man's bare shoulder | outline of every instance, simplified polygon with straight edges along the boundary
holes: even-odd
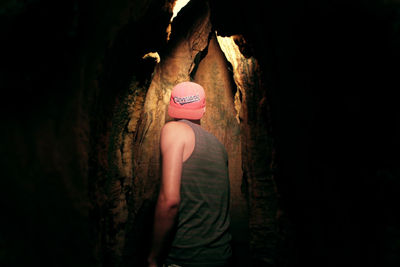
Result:
[[[163,133],[182,134],[191,132],[192,131],[190,126],[183,122],[179,121],[170,121],[165,124],[162,129],[162,133]]]
[[[161,131],[161,141],[164,143],[182,143],[187,142],[187,139],[190,138],[190,135],[193,135],[193,131],[190,126],[183,122],[177,121],[170,121],[164,125]]]

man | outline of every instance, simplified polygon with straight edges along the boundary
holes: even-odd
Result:
[[[204,266],[211,267],[227,266],[231,255],[229,226],[230,222],[229,211],[229,188],[228,159],[226,150],[216,137],[200,127],[200,120],[205,111],[205,96],[204,89],[198,84],[191,82],[182,82],[173,88],[167,113],[175,120],[165,124],[161,131],[162,179],[155,212],[152,246],[148,259],[149,266],[170,266],[197,267]]]

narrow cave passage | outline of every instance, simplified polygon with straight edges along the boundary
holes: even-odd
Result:
[[[249,260],[254,266],[296,266],[306,263],[312,266],[336,266],[349,255],[354,264],[362,259],[354,252],[353,245],[362,250],[373,251],[372,241],[358,245],[362,230],[357,230],[357,214],[364,212],[362,208],[353,213],[352,207],[358,204],[356,193],[359,183],[354,177],[360,176],[359,170],[368,174],[368,168],[358,168],[357,159],[373,162],[360,153],[363,149],[363,134],[354,121],[359,122],[358,81],[366,74],[373,74],[369,64],[362,65],[367,48],[356,53],[354,47],[343,45],[348,37],[361,47],[369,40],[369,31],[361,32],[359,41],[353,35],[351,12],[333,6],[329,18],[336,18],[335,12],[347,16],[338,26],[345,32],[344,38],[337,32],[335,23],[322,20],[321,26],[306,18],[306,14],[317,21],[326,15],[317,15],[299,4],[292,9],[269,2],[269,10],[263,9],[269,16],[257,12],[260,4],[245,5],[237,2],[231,13],[225,13],[224,6],[213,2],[191,1],[173,20],[169,34],[159,32],[165,41],[154,45],[148,36],[146,45],[132,41],[140,57],[149,52],[158,52],[160,62],[153,62],[146,72],[141,69],[142,63],[136,63],[127,93],[111,112],[113,119],[107,137],[110,143],[106,161],[104,178],[95,180],[94,192],[102,197],[93,198],[100,211],[96,220],[97,254],[105,266],[125,265],[143,266],[149,244],[152,216],[160,176],[159,133],[164,123],[169,120],[166,111],[170,91],[177,82],[192,80],[204,85],[208,99],[207,113],[202,123],[205,128],[216,135],[226,147],[230,156],[230,176],[232,188],[232,229],[234,237],[234,254],[236,266],[246,266]],[[283,188],[295,227],[297,243],[290,243],[292,229],[281,206],[279,191]],[[278,188],[276,181],[276,156],[271,124],[276,126],[274,136],[279,136],[279,173],[283,187]],[[232,56],[223,38],[233,38],[241,54],[239,58]],[[226,15],[221,19],[211,17],[214,11]],[[352,66],[359,66],[361,71],[354,73]],[[118,80],[111,77],[108,87]],[[170,17],[165,22],[163,32],[168,26]],[[353,76],[352,84],[344,80]],[[330,9],[322,4],[320,10]],[[245,15],[241,14],[244,9],[250,11]],[[343,65],[349,58],[352,64]],[[144,33],[135,28],[134,33]],[[271,108],[275,117],[271,119]]]
[[[276,215],[278,211],[274,174],[273,142],[268,127],[268,103],[265,86],[262,82],[258,63],[254,57],[245,57],[239,50],[244,49],[242,36],[224,37],[218,36],[212,25],[208,3],[195,2],[184,8],[174,20],[166,47],[159,53],[147,54],[144,59],[155,57],[156,62],[151,77],[144,86],[132,81],[129,91],[124,97],[114,117],[114,128],[111,132],[112,145],[109,154],[110,165],[114,166],[108,178],[111,209],[103,221],[111,226],[111,231],[102,233],[108,241],[103,246],[107,249],[106,261],[116,261],[125,264],[132,262],[143,266],[150,236],[153,209],[160,179],[160,163],[159,142],[160,130],[165,123],[170,120],[166,112],[172,87],[179,82],[191,80],[200,84],[205,88],[207,99],[207,111],[201,122],[202,127],[213,134],[224,144],[229,156],[229,169],[231,188],[231,230],[233,238],[234,263],[238,266],[246,266],[252,258],[261,265],[274,261],[275,246],[279,237],[276,226]],[[265,245],[270,246],[269,255],[265,251]]]

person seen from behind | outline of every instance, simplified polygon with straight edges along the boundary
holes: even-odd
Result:
[[[148,267],[222,267],[229,266],[229,262],[232,255],[231,244],[229,205],[230,201],[230,190],[228,166],[228,156],[225,148],[215,136],[203,129],[200,125],[200,120],[204,114],[206,105],[205,94],[203,87],[195,82],[182,82],[173,87],[167,114],[175,119],[165,124],[161,130],[160,143],[162,162],[162,174],[160,188],[155,211],[152,243],[150,252],[148,256]]]

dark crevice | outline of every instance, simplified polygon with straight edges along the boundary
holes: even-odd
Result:
[[[214,34],[212,30],[208,35],[208,39],[206,47],[201,51],[199,51],[196,55],[192,64],[194,64],[193,68],[189,75],[191,80],[194,81],[194,78],[199,65],[202,60],[206,57],[208,53],[208,49],[210,42],[210,41]]]
[[[240,95],[241,94],[239,89],[238,89],[234,79],[234,73],[232,64],[225,58],[227,66],[227,71],[228,69],[229,76],[231,83],[231,90],[233,105],[235,105],[234,100],[235,102],[235,96],[238,90]],[[240,101],[241,103],[241,99],[240,97]]]

